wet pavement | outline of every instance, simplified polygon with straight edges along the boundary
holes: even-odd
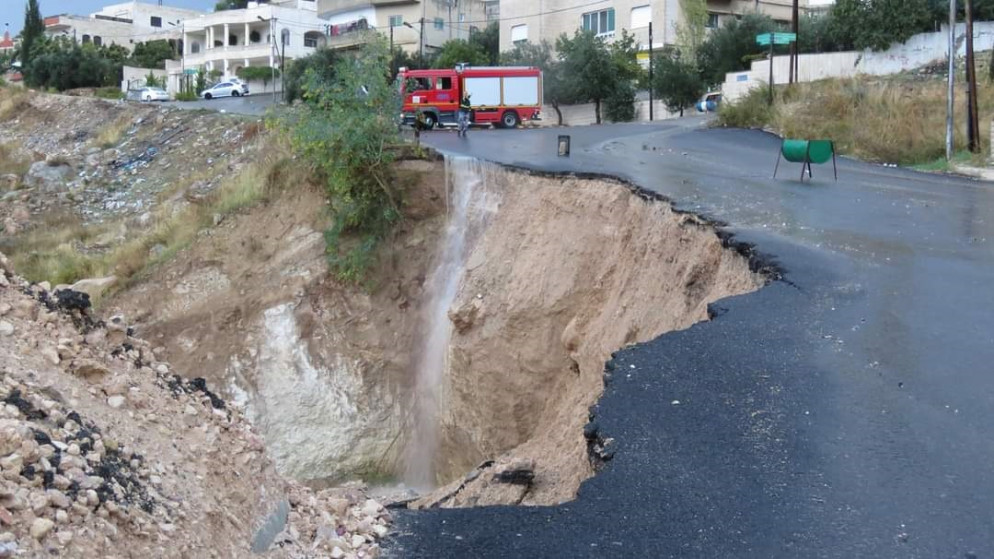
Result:
[[[800,183],[798,164],[782,164],[776,181],[771,178],[780,140],[763,132],[697,128],[701,120],[683,119],[666,123],[517,131],[472,131],[465,141],[446,131],[426,134],[423,141],[443,151],[468,154],[536,171],[602,174],[619,177],[671,199],[676,207],[721,223],[733,242],[746,244],[756,267],[774,267],[777,278],[759,291],[712,304],[713,320],[616,353],[596,418],[603,436],[616,439],[615,457],[601,473],[582,484],[577,500],[554,507],[496,507],[399,513],[390,556],[437,558],[525,557],[992,557],[994,547],[994,309],[994,184],[839,160],[839,182],[833,181],[831,165],[814,166],[814,181]],[[556,157],[556,135],[571,134],[572,156]]]

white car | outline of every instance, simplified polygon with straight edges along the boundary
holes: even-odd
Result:
[[[238,97],[249,94],[248,85],[244,83],[237,83],[230,81],[226,81],[217,84],[201,92],[201,96],[206,100],[221,97]]]
[[[170,99],[169,94],[164,89],[157,87],[144,87],[139,92],[138,96],[139,100],[147,102],[156,101],[169,101]]]

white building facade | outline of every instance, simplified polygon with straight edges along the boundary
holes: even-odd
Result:
[[[178,70],[182,73],[201,68],[208,72],[219,71],[224,78],[234,78],[239,68],[254,66],[280,67],[287,61],[309,55],[326,43],[328,22],[317,17],[315,0],[283,0],[265,4],[250,2],[247,9],[222,11],[184,20],[181,24],[183,51]]]
[[[95,13],[85,16],[63,14],[44,18],[46,33],[50,36],[67,36],[82,44],[91,43],[98,45],[118,45],[133,51],[135,43],[156,40],[167,40],[175,42],[181,40],[180,25],[183,20],[199,16],[206,12],[133,1],[108,6]]]

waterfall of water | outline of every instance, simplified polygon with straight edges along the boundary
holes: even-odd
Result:
[[[448,353],[451,330],[448,312],[457,294],[460,281],[463,275],[465,259],[492,209],[488,208],[486,187],[487,177],[493,170],[493,166],[471,158],[459,157],[447,157],[445,162],[447,198],[447,224],[434,265],[426,286],[421,348],[416,364],[415,390],[410,428],[405,454],[405,482],[408,486],[423,489],[432,489],[437,483],[434,461],[439,449],[439,422],[445,377],[448,372]]]

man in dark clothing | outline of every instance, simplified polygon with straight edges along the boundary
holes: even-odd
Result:
[[[468,92],[465,91],[460,101],[458,116],[459,134],[461,136],[465,136],[469,126],[470,122],[471,107],[470,96]]]

